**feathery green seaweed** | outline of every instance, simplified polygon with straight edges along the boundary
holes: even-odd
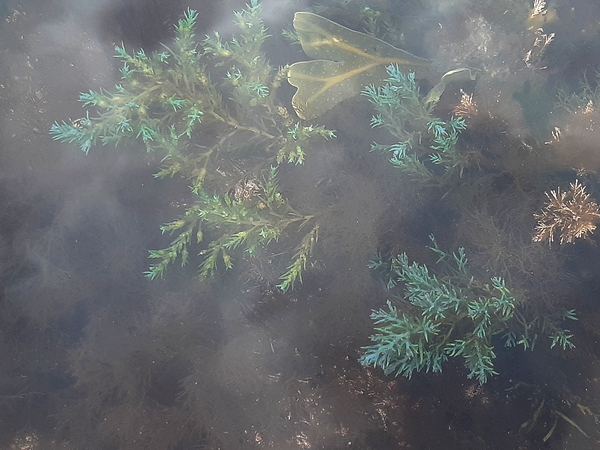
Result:
[[[560,317],[552,317],[527,319],[525,311],[525,299],[515,297],[502,278],[492,277],[489,282],[482,282],[471,275],[464,250],[449,254],[440,249],[432,236],[432,249],[439,257],[437,264],[443,269],[440,275],[432,274],[426,266],[409,262],[406,253],[385,262],[379,257],[370,263],[370,267],[388,273],[387,282],[389,289],[402,282],[404,289],[404,297],[410,305],[401,312],[391,301],[387,301],[387,309],[374,310],[371,316],[376,326],[376,334],[370,337],[374,344],[364,347],[365,352],[359,360],[363,365],[382,368],[385,374],[403,375],[410,378],[414,372],[441,372],[443,364],[451,357],[462,357],[469,372],[467,377],[476,378],[482,385],[491,376],[496,375],[493,362],[496,356],[491,338],[501,334],[507,347],[522,345],[524,349],[533,348],[539,332],[547,334],[551,340],[551,347],[558,345],[564,349],[574,347],[569,330],[560,329],[557,323],[566,318],[576,320],[575,311],[569,311]]]
[[[200,43],[195,38],[194,29],[198,14],[189,8],[176,25],[173,45],[164,47],[163,51],[148,55],[142,50],[130,53],[122,45],[116,47],[116,58],[122,61],[121,80],[112,93],[102,89],[80,94],[80,102],[97,111],[71,123],[55,123],[49,131],[55,140],[78,144],[85,153],[97,145],[118,145],[124,142],[141,142],[149,152],[158,152],[163,158],[163,166],[156,176],[162,178],[179,174],[191,180],[195,188],[200,188],[207,177],[214,177],[214,168],[228,164],[230,158],[247,158],[252,155],[278,162],[302,163],[309,143],[313,138],[332,138],[335,133],[322,127],[306,126],[292,118],[276,98],[277,89],[287,74],[284,68],[277,70],[270,66],[261,48],[268,35],[260,17],[261,5],[253,0],[244,11],[234,13],[240,35],[224,42],[217,31]],[[211,80],[218,76],[223,81],[216,83]]]
[[[366,86],[362,93],[374,107],[376,112],[371,121],[371,127],[385,129],[398,140],[392,144],[373,143],[371,151],[391,153],[390,163],[417,180],[424,182],[434,182],[437,177],[435,166],[443,167],[443,176],[458,171],[460,175],[471,163],[470,156],[459,151],[457,145],[459,133],[467,128],[463,118],[453,117],[446,122],[432,115],[436,102],[429,101],[421,95],[413,73],[403,73],[397,65],[391,65],[386,68],[388,76],[383,86]]]
[[[188,263],[190,246],[202,243],[205,229],[211,237],[220,233],[201,253],[204,258],[199,271],[201,279],[214,275],[221,264],[226,269],[232,266],[231,252],[240,247],[251,253],[253,248],[278,238],[282,230],[291,224],[307,222],[311,217],[295,212],[278,191],[275,168],[268,167],[281,163],[303,164],[313,140],[335,138],[334,132],[323,127],[304,123],[293,117],[277,98],[277,91],[287,72],[287,68],[273,69],[262,50],[262,45],[269,36],[261,18],[261,6],[258,0],[251,0],[245,9],[233,14],[239,33],[226,41],[216,31],[200,42],[193,33],[199,13],[189,8],[175,26],[174,43],[148,55],[143,49],[131,53],[122,44],[115,48],[117,58],[121,63],[121,79],[112,92],[102,89],[80,94],[79,100],[87,110],[83,118],[70,122],[55,123],[49,131],[55,140],[78,145],[86,154],[95,146],[138,143],[148,151],[161,155],[162,166],[155,176],[162,179],[177,176],[189,180],[195,200],[180,218],[161,227],[163,232],[177,235],[169,247],[151,252],[150,257],[156,261],[146,274],[151,279],[160,278],[168,266],[179,259],[182,265]],[[282,290],[290,289],[300,277],[313,246],[304,242],[296,251],[297,256],[282,280]],[[259,175],[248,198],[234,197],[227,192],[232,185],[265,171],[269,173],[263,180]],[[206,194],[208,190],[218,193],[214,196]]]
[[[217,235],[200,254],[203,258],[199,268],[199,279],[210,278],[216,274],[220,265],[226,270],[233,267],[233,254],[242,251],[253,256],[259,247],[268,245],[271,241],[279,239],[283,230],[295,224],[299,229],[313,220],[314,216],[300,214],[293,209],[279,191],[276,168],[272,167],[262,180],[246,180],[243,186],[226,195],[209,195],[203,190],[195,192],[196,203],[180,218],[161,227],[162,233],[178,234],[168,248],[150,251],[150,257],[157,261],[146,273],[147,278],[154,279],[162,277],[167,267],[179,259],[183,267],[189,260],[189,245],[202,243],[205,234]],[[285,291],[293,286],[295,279],[301,279],[300,273],[305,267],[307,257],[312,253],[312,248],[302,243],[299,250],[292,259],[291,269],[281,277],[282,283],[280,287]],[[302,240],[314,241],[312,230]]]

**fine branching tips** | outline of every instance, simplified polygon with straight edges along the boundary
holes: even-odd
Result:
[[[551,245],[556,235],[560,236],[560,244],[569,243],[574,243],[576,239],[585,238],[596,229],[596,225],[600,220],[600,208],[596,202],[590,198],[590,194],[586,193],[585,188],[577,179],[566,192],[559,189],[546,192],[547,201],[542,211],[534,215],[538,222],[533,240],[537,242],[546,241]]]
[[[244,10],[234,13],[238,33],[226,41],[216,31],[202,40],[197,39],[194,31],[199,13],[189,8],[175,26],[175,39],[159,51],[146,54],[145,50],[129,51],[122,44],[116,47],[116,57],[121,63],[121,79],[112,92],[103,89],[81,93],[79,99],[87,110],[83,118],[70,122],[55,123],[49,131],[55,140],[78,145],[86,153],[94,147],[138,143],[131,148],[141,147],[160,156],[161,166],[154,176],[158,178],[182,177],[191,185],[193,200],[177,201],[188,206],[180,218],[163,226],[161,231],[176,236],[167,248],[149,252],[155,262],[146,274],[151,279],[162,277],[167,267],[175,261],[187,264],[191,245],[197,245],[202,260],[199,270],[200,278],[212,277],[220,268],[232,268],[232,253],[240,247],[251,256],[261,246],[279,238],[282,231],[295,223],[307,234],[298,236],[299,247],[290,249],[292,263],[281,279],[280,289],[288,290],[299,280],[316,241],[317,224],[300,227],[313,217],[295,211],[279,191],[276,165],[286,163],[303,164],[313,141],[334,138],[334,132],[322,126],[303,123],[291,115],[276,93],[287,74],[287,68],[272,68],[261,47],[269,36],[261,17],[262,8],[258,0],[251,0]],[[242,189],[241,197],[228,193],[233,185]]]
[[[390,154],[390,162],[409,176],[420,182],[434,184],[454,174],[462,175],[463,171],[475,162],[475,156],[459,151],[458,144],[459,134],[466,129],[466,121],[461,117],[452,117],[446,121],[433,116],[434,103],[422,96],[416,82],[414,73],[403,73],[398,65],[391,65],[386,67],[387,77],[383,86],[370,85],[365,87],[362,93],[374,107],[376,113],[371,120],[371,127],[387,129],[397,141],[390,145],[374,143],[371,150]]]
[[[250,257],[255,257],[261,248],[279,239],[283,231],[296,224],[298,230],[314,220],[314,215],[302,215],[293,209],[279,191],[277,169],[273,166],[264,178],[238,183],[232,192],[222,196],[207,194],[204,190],[195,192],[196,202],[180,218],[161,227],[163,233],[175,234],[176,237],[168,248],[150,251],[150,257],[156,261],[145,274],[150,279],[161,278],[169,265],[179,260],[182,266],[188,263],[190,245],[199,244],[204,240],[205,233],[215,237],[201,253],[203,260],[199,268],[199,279],[206,279],[214,276],[220,268],[227,270],[233,268],[234,254],[241,251]],[[313,230],[307,232],[298,247],[287,272],[282,275],[279,287],[284,291],[293,288],[295,281],[302,281],[301,273],[306,267],[306,262],[313,252],[318,225],[313,225]]]
[[[365,347],[360,362],[366,366],[380,367],[385,374],[402,375],[410,378],[414,372],[441,372],[444,362],[451,357],[462,357],[469,372],[467,377],[476,378],[482,385],[491,376],[496,375],[493,362],[496,357],[492,341],[493,336],[501,336],[505,346],[510,347],[521,346],[525,349],[534,349],[538,335],[544,334],[550,338],[550,348],[558,345],[564,349],[573,347],[571,332],[558,326],[565,319],[578,320],[573,309],[559,314],[554,313],[541,317],[528,317],[525,298],[515,297],[502,278],[494,277],[487,281],[481,281],[471,274],[464,248],[450,254],[440,249],[432,235],[432,250],[438,255],[439,274],[432,274],[426,266],[414,262],[410,263],[405,253],[386,262],[379,256],[370,262],[370,267],[379,271],[385,278],[390,289],[399,284],[404,285],[404,296],[411,306],[400,311],[388,300],[388,308],[373,311],[371,316],[375,323],[376,334],[370,337],[374,344]]]
[[[476,102],[473,98],[473,94],[468,94],[461,89],[461,98],[459,103],[453,108],[452,112],[455,117],[459,117],[464,119],[468,119],[472,118],[477,117],[480,113],[478,106]]]

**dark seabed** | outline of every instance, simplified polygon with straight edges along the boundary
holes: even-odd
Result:
[[[600,448],[600,254],[596,224],[600,222],[600,94],[600,4],[593,0],[446,0],[263,0],[261,16],[270,34],[260,50],[267,55],[244,64],[204,53],[204,37],[218,31],[225,42],[238,35],[233,12],[247,8],[243,0],[0,0],[0,449],[172,450],[311,449],[397,450],[538,449],[584,450]],[[426,121],[416,116],[397,127],[371,127],[375,109],[363,94],[348,98],[315,119],[299,121],[290,102],[296,90],[283,79],[275,94],[275,82],[263,96],[258,66],[267,62],[274,68],[309,59],[298,45],[283,37],[297,11],[312,11],[348,28],[368,33],[432,62],[427,74],[417,76],[421,99],[451,69],[470,68],[478,79],[449,83]],[[493,297],[492,277],[501,277],[520,304],[514,320],[526,328],[510,349],[501,314],[488,319],[498,326],[486,342],[493,346],[495,373],[483,385],[447,347],[441,374],[417,369],[410,379],[358,363],[375,331],[370,314],[392,301],[400,320],[421,317],[419,307],[404,297],[411,282],[400,275],[390,290],[385,277],[368,266],[378,253],[385,261],[402,253],[472,299],[471,308]],[[157,134],[148,140],[118,124],[132,139],[104,145],[100,134],[87,155],[74,144],[52,139],[52,124],[65,124],[74,134],[85,127],[86,112],[96,118],[124,82],[114,46],[153,56],[174,47],[174,27],[189,8],[197,11],[195,57],[201,53],[207,76],[200,84],[218,93],[229,119],[202,113],[197,125],[203,133],[180,134],[187,156],[167,156]],[[148,280],[149,250],[167,248],[180,231],[160,227],[190,217],[208,217],[210,208],[231,213],[245,208],[262,218],[278,200],[278,208],[261,229],[254,247],[247,242],[220,248],[214,276],[200,281],[197,272],[221,237],[244,231],[207,218],[202,242],[190,241],[188,264],[176,259],[158,279]],[[370,151],[372,144],[391,145],[410,138],[415,173],[392,162],[401,153]],[[432,139],[433,116],[446,125],[459,116],[466,125],[453,145]],[[193,209],[199,197],[190,191],[203,163],[188,156],[206,150],[211,158],[203,185],[207,195],[198,211]],[[442,320],[462,314],[448,334],[468,341],[476,335],[465,321],[477,313],[447,310]],[[279,149],[289,144],[277,172],[280,196],[268,202],[267,175]],[[445,272],[453,258],[436,264],[441,251],[455,252],[464,247],[470,272]],[[335,129],[335,137],[304,140],[294,135],[294,126]],[[283,287],[281,277],[295,260],[303,267],[301,279]],[[138,120],[160,118],[158,106],[135,105]],[[78,95],[91,92],[113,93],[84,109]],[[190,166],[160,178],[153,175],[175,161]],[[164,112],[170,119],[184,109],[173,94]],[[302,165],[295,159],[296,143],[306,154]],[[439,303],[442,290],[430,291],[427,298]],[[245,101],[236,87],[243,83],[249,85]],[[432,234],[442,250],[430,251]],[[578,321],[564,319],[574,309]],[[414,359],[423,363],[428,349]]]

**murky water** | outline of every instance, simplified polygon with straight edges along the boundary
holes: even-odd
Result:
[[[392,166],[389,155],[369,151],[373,142],[390,145],[399,137],[369,125],[374,111],[364,97],[352,97],[307,124],[336,130],[336,138],[311,142],[304,164],[281,164],[278,174],[281,192],[297,211],[318,221],[318,237],[300,281],[285,293],[277,285],[299,243],[315,224],[287,229],[253,258],[243,251],[234,253],[234,267],[202,282],[195,276],[204,251],[222,228],[210,229],[204,242],[190,250],[190,263],[182,268],[177,260],[160,280],[147,280],[148,250],[167,247],[173,238],[159,228],[181,215],[194,200],[185,177],[156,178],[163,155],[146,153],[142,142],[93,147],[87,156],[73,144],[55,142],[48,131],[54,122],[72,124],[86,113],[77,100],[80,92],[111,90],[120,82],[114,45],[154,52],[173,44],[173,27],[188,7],[199,11],[196,35],[201,39],[217,30],[228,40],[235,32],[232,12],[244,9],[242,1],[161,0],[37,1],[3,0],[0,4],[0,177],[0,280],[0,449],[373,449],[596,449],[599,444],[599,254],[594,214],[577,209],[590,228],[571,243],[532,242],[549,191],[569,192],[570,183],[580,179],[591,202],[600,202],[598,171],[600,117],[596,108],[600,4],[569,0],[532,4],[514,0],[293,1],[263,1],[263,16],[271,36],[262,48],[273,67],[310,59],[281,35],[281,29],[291,30],[295,11],[313,11],[349,28],[373,34],[432,62],[431,73],[418,83],[424,94],[449,70],[466,66],[478,72],[478,81],[449,84],[433,114],[443,120],[462,113],[467,125],[456,146],[466,162],[463,170],[433,166],[424,146],[417,155],[433,175],[427,184]],[[496,375],[483,385],[470,378],[461,358],[449,358],[442,373],[415,373],[409,381],[357,363],[374,330],[368,314],[392,299],[402,313],[416,314],[399,286],[390,291],[367,263],[378,252],[388,257],[406,252],[409,258],[435,271],[437,255],[428,250],[432,233],[444,249],[466,248],[474,281],[500,276],[523,302],[523,310],[541,327],[542,315],[575,309],[579,320],[567,322],[575,349],[550,348],[549,329],[535,328],[534,350],[506,349],[501,335],[493,337]],[[241,185],[252,198],[258,158],[223,159],[209,188],[219,195],[231,195]],[[284,79],[275,101],[295,118],[290,101],[295,90]],[[217,66],[208,68],[217,89],[224,89]],[[428,138],[415,132],[415,149]],[[216,131],[205,139],[217,142],[223,135]]]

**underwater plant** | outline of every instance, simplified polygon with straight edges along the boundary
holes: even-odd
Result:
[[[373,143],[371,151],[388,152],[392,154],[390,161],[393,165],[417,180],[434,183],[437,177],[434,171],[435,166],[443,166],[445,174],[457,171],[461,174],[472,162],[472,155],[460,152],[457,147],[459,133],[466,129],[465,120],[461,117],[452,117],[448,122],[435,117],[432,113],[437,101],[421,96],[419,88],[416,83],[414,73],[404,74],[397,65],[390,65],[386,68],[388,76],[383,86],[368,85],[362,93],[375,108],[376,112],[371,121],[371,127],[387,129],[397,140],[395,144],[388,145]]]
[[[291,118],[283,106],[276,102],[276,92],[285,75],[285,70],[273,69],[260,49],[268,35],[260,17],[261,7],[257,0],[253,0],[246,10],[234,14],[241,34],[224,43],[217,31],[198,44],[193,33],[198,13],[189,9],[175,27],[175,38],[173,48],[164,46],[165,51],[147,56],[142,49],[130,55],[123,46],[116,46],[116,57],[123,61],[121,82],[112,93],[103,90],[80,94],[80,100],[84,106],[96,107],[98,116],[86,116],[71,123],[55,123],[50,130],[52,136],[59,141],[78,144],[85,153],[100,143],[117,145],[124,141],[141,141],[148,151],[158,151],[164,155],[163,168],[156,176],[160,178],[180,174],[191,179],[195,188],[199,188],[217,164],[222,166],[227,157],[246,157],[248,152],[258,152],[258,156],[300,164],[306,155],[303,146],[313,137],[333,138],[333,132],[322,127],[305,126]],[[222,84],[212,82],[211,75],[223,76]],[[216,68],[214,75],[208,71],[209,65]],[[218,138],[211,137],[217,131]]]
[[[152,279],[162,276],[167,266],[179,257],[183,265],[188,261],[188,246],[203,241],[203,227],[220,234],[201,253],[205,258],[200,267],[201,278],[215,274],[218,259],[226,269],[231,267],[230,251],[242,246],[251,255],[257,246],[267,244],[280,236],[282,230],[292,223],[309,221],[308,217],[295,212],[279,192],[274,164],[287,163],[302,164],[312,140],[335,138],[334,132],[321,126],[306,125],[294,118],[277,99],[277,91],[288,69],[273,69],[260,49],[268,35],[260,16],[261,6],[257,0],[252,0],[245,9],[234,14],[240,34],[225,42],[217,32],[198,43],[194,33],[198,12],[188,9],[175,27],[175,38],[172,46],[163,45],[163,51],[148,55],[142,50],[130,54],[123,45],[116,47],[116,57],[123,62],[120,82],[112,93],[102,89],[81,94],[79,100],[94,111],[71,123],[55,123],[49,131],[55,140],[78,144],[86,154],[94,146],[139,142],[150,152],[157,153],[162,159],[162,167],[154,176],[161,178],[180,176],[190,180],[194,202],[179,219],[163,226],[162,231],[178,235],[167,249],[151,251],[150,257],[158,260],[146,274]],[[308,253],[306,242],[297,249],[288,273],[282,278],[281,287],[285,290],[300,278],[299,270],[304,267]],[[252,202],[226,193],[231,187],[242,182],[241,178],[255,179],[256,198]],[[310,241],[311,230],[301,242]],[[221,192],[213,197],[206,190]]]
[[[393,63],[407,70],[424,72],[429,66],[430,61],[408,53],[372,36],[349,29],[316,14],[305,12],[297,12],[294,17],[293,25],[305,53],[315,60],[298,62],[291,65],[288,74],[288,82],[298,88],[291,102],[299,117],[307,119],[316,118],[343,100],[356,96],[364,86],[385,78],[385,67]]]
[[[385,80],[387,67],[395,65],[407,72],[417,73],[420,77],[426,74],[431,64],[429,60],[418,57],[371,35],[349,29],[316,14],[305,12],[297,12],[294,17],[295,38],[299,41],[305,53],[314,60],[298,62],[291,65],[288,72],[288,82],[297,88],[292,104],[298,116],[305,119],[316,118],[344,100],[359,94],[365,85],[380,86]],[[460,68],[446,72],[428,94],[424,102],[433,105],[437,104],[448,83],[476,79],[475,74],[469,68]]]
[[[556,21],[558,18],[555,8],[548,8],[545,0],[534,0],[532,9],[526,23],[528,30],[535,30],[540,28],[547,24]]]
[[[553,387],[549,384],[541,386],[525,382],[520,382],[507,390],[515,399],[524,400],[531,403],[531,417],[520,426],[520,432],[532,433],[536,431],[545,433],[541,441],[545,444],[552,437],[561,421],[587,438],[592,438],[577,422],[586,422],[586,416],[590,416],[594,423],[598,422],[600,418],[591,407],[584,403],[582,398],[574,394],[566,386]]]
[[[295,211],[278,190],[277,167],[272,167],[265,178],[261,180],[247,180],[240,182],[232,192],[223,196],[210,196],[203,190],[197,192],[197,202],[178,219],[161,227],[162,233],[180,233],[168,248],[150,251],[150,257],[157,260],[146,273],[148,278],[153,279],[161,277],[168,266],[179,258],[183,266],[187,263],[189,255],[188,245],[201,242],[205,231],[213,232],[218,231],[220,237],[212,241],[207,248],[200,252],[204,259],[199,268],[199,275],[202,280],[216,275],[219,260],[227,270],[233,267],[230,252],[242,247],[247,254],[254,256],[259,247],[279,238],[284,229],[296,223],[300,229],[314,219],[314,215],[303,215]],[[295,282],[303,280],[301,274],[318,238],[319,225],[315,224],[309,232],[304,236],[286,273],[281,276],[281,283],[277,286],[284,291],[294,287]]]
[[[432,235],[432,249],[439,257],[437,263],[444,269],[440,275],[431,274],[428,268],[415,262],[409,263],[407,255],[403,254],[384,262],[380,256],[371,261],[369,267],[385,273],[389,289],[400,283],[404,283],[404,297],[410,304],[401,314],[391,301],[387,301],[388,309],[374,310],[371,316],[376,325],[376,334],[370,337],[374,344],[364,347],[364,353],[359,360],[362,365],[382,368],[385,374],[403,375],[410,378],[414,372],[441,372],[443,363],[451,357],[462,357],[469,371],[468,378],[475,378],[482,384],[497,373],[494,369],[493,361],[496,357],[492,340],[494,336],[501,334],[506,347],[521,345],[524,349],[534,348],[539,334],[546,334],[551,340],[550,347],[573,348],[572,335],[569,330],[560,328],[557,324],[562,319],[576,320],[575,312],[571,310],[559,315],[528,319],[526,314],[524,298],[515,297],[502,278],[492,277],[489,283],[475,278],[469,270],[467,257],[462,247],[455,253],[449,254],[440,249]]]
[[[585,192],[585,187],[578,180],[570,184],[570,189],[563,193],[559,188],[546,193],[547,201],[541,212],[533,215],[538,221],[533,239],[534,242],[546,241],[551,245],[556,234],[560,235],[560,244],[571,243],[580,238],[588,238],[588,234],[593,232],[596,228],[596,224],[600,221],[600,208],[597,203],[590,198],[590,194]]]

